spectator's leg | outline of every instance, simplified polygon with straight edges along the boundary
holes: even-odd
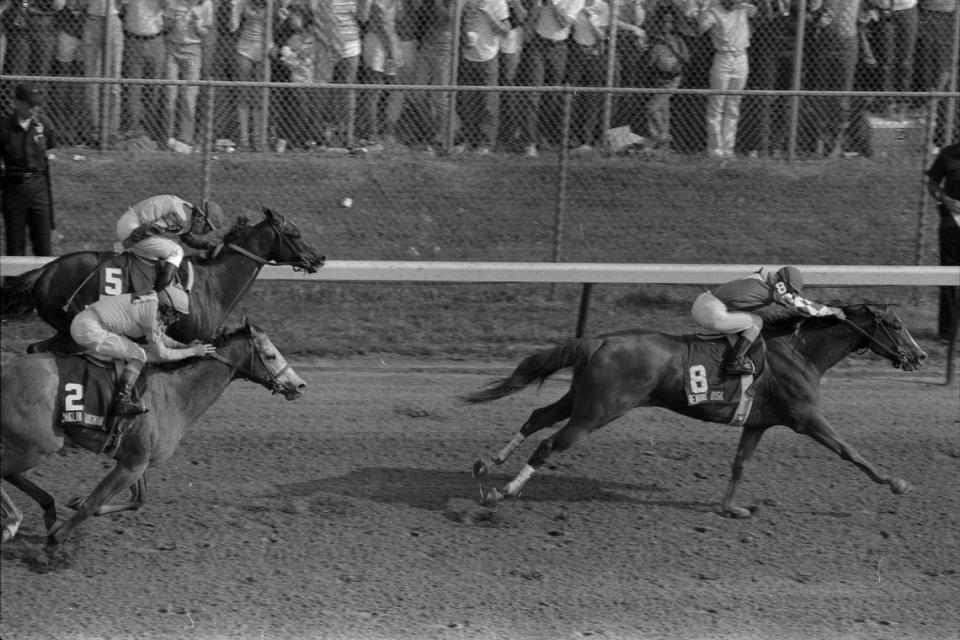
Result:
[[[51,228],[50,211],[51,203],[46,180],[41,178],[31,180],[25,184],[29,191],[29,208],[27,212],[26,222],[28,226],[32,249],[34,256],[52,256],[51,237]]]
[[[722,94],[710,94],[707,101],[706,114],[707,154],[712,157],[722,157],[722,119],[726,97]],[[720,54],[715,54],[710,73],[710,88],[714,90],[724,89],[728,75],[725,66],[724,57]]]
[[[539,121],[541,94],[537,92],[523,94],[523,99],[525,103],[523,122],[522,140],[529,149],[532,144],[534,151],[540,140]],[[538,36],[533,36],[530,42],[525,45],[524,53],[528,66],[528,76],[527,80],[531,86],[543,86],[545,75],[545,63],[544,40]]]
[[[178,86],[174,85],[167,85],[164,87],[165,93],[164,141],[168,141],[173,138],[175,127],[175,122],[178,92]],[[177,57],[178,53],[178,45],[168,44],[165,61],[166,69],[165,75],[167,80],[178,80],[179,68]]]
[[[184,98],[180,115],[180,124],[179,129],[181,141],[189,145],[195,145],[196,107],[200,87],[196,85],[189,85],[182,88]],[[183,68],[183,76],[185,80],[195,81],[200,79],[201,71],[201,45],[189,45],[189,49],[184,52]]]
[[[102,57],[104,29],[104,23],[100,20],[87,18],[84,25],[83,38],[84,72],[87,77],[102,77],[103,72]],[[94,129],[93,139],[99,140],[102,118],[101,106],[102,84],[85,84],[87,96],[87,105],[89,109],[91,123]]]
[[[724,157],[733,157],[735,149],[742,97],[738,95],[729,95],[724,102],[722,121],[722,140],[721,147]],[[749,73],[749,59],[746,54],[730,57],[730,74],[727,80],[726,88],[735,91],[743,90],[746,85]]]
[[[4,186],[0,200],[0,207],[5,227],[6,245],[6,254],[10,256],[22,256],[26,254],[26,239],[27,213],[29,205],[29,196],[24,184]]]
[[[941,266],[960,266],[960,228],[951,215],[943,206],[939,206],[941,221],[938,234]],[[952,329],[957,322],[960,311],[960,287],[941,287],[938,321],[938,335],[941,339],[948,340],[952,334]]]

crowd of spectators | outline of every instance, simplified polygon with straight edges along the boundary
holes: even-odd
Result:
[[[958,54],[952,30],[959,0],[806,0],[801,18],[799,0],[473,0],[0,0],[0,69],[6,74],[144,79],[265,81],[289,83],[290,88],[244,86],[215,92],[211,138],[228,139],[241,150],[347,148],[376,142],[484,154],[501,150],[533,155],[563,143],[563,113],[570,112],[569,148],[585,151],[603,143],[604,127],[629,127],[655,148],[728,157],[737,153],[775,154],[784,148],[789,101],[784,96],[672,95],[672,88],[789,90],[798,77],[801,90],[946,91],[952,57]],[[175,151],[190,152],[204,139],[208,119],[197,116],[208,97],[195,85],[49,83],[48,110],[64,144],[110,145],[144,137]],[[840,153],[856,143],[858,121],[869,111],[888,118],[904,118],[926,104],[904,100],[862,101],[826,96],[802,100],[800,146],[810,154]],[[577,92],[569,106],[558,93],[495,91],[407,91],[390,89],[393,84],[476,87],[601,86],[658,88],[664,93],[618,93],[609,101],[600,92]],[[800,73],[795,73],[797,28],[802,19],[805,33]],[[331,84],[376,84],[362,91],[336,90]]]

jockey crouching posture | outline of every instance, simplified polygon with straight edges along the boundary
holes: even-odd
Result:
[[[114,399],[115,413],[119,415],[136,415],[148,411],[141,401],[134,402],[132,396],[134,385],[146,362],[176,361],[195,356],[202,356],[214,353],[216,348],[210,344],[185,345],[164,334],[166,327],[190,312],[188,294],[176,285],[171,285],[160,291],[138,295],[129,293],[105,297],[89,305],[72,320],[71,335],[76,342],[94,354],[124,361],[125,365],[120,377],[119,386]],[[131,339],[145,337],[147,345],[146,350]]]
[[[739,333],[739,338],[724,363],[724,375],[735,376],[755,373],[753,364],[747,357],[748,351],[760,333],[764,322],[800,316],[815,317],[835,316],[840,319],[846,318],[842,310],[810,301],[800,296],[803,285],[803,276],[796,267],[786,266],[773,273],[764,274],[762,269],[748,277],[727,282],[713,291],[701,294],[694,302],[691,313],[695,321],[706,329],[726,334]]]
[[[153,289],[159,292],[173,282],[184,255],[183,247],[177,241],[178,237],[185,244],[196,249],[209,250],[218,246],[218,242],[198,237],[220,228],[223,223],[222,207],[211,201],[206,201],[193,205],[174,195],[158,195],[146,199],[130,207],[119,219],[116,229],[119,242],[115,248],[118,253],[126,251],[145,258],[159,261],[162,265]]]

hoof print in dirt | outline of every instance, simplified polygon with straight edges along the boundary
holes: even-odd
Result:
[[[476,503],[466,499],[450,499],[445,506],[444,513],[446,517],[452,521],[464,524],[479,524],[492,525],[497,523],[499,519],[495,509],[478,505]]]

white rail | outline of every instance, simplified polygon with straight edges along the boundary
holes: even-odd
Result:
[[[650,264],[491,262],[357,261],[330,260],[316,274],[306,274],[292,271],[289,267],[266,266],[258,277],[265,280],[320,281],[506,283],[592,283],[623,284],[718,284],[758,269],[758,264]],[[797,265],[802,271],[807,285],[834,286],[960,286],[960,267],[916,266],[822,265]],[[43,265],[54,258],[2,256],[0,260],[0,276],[14,276]]]

